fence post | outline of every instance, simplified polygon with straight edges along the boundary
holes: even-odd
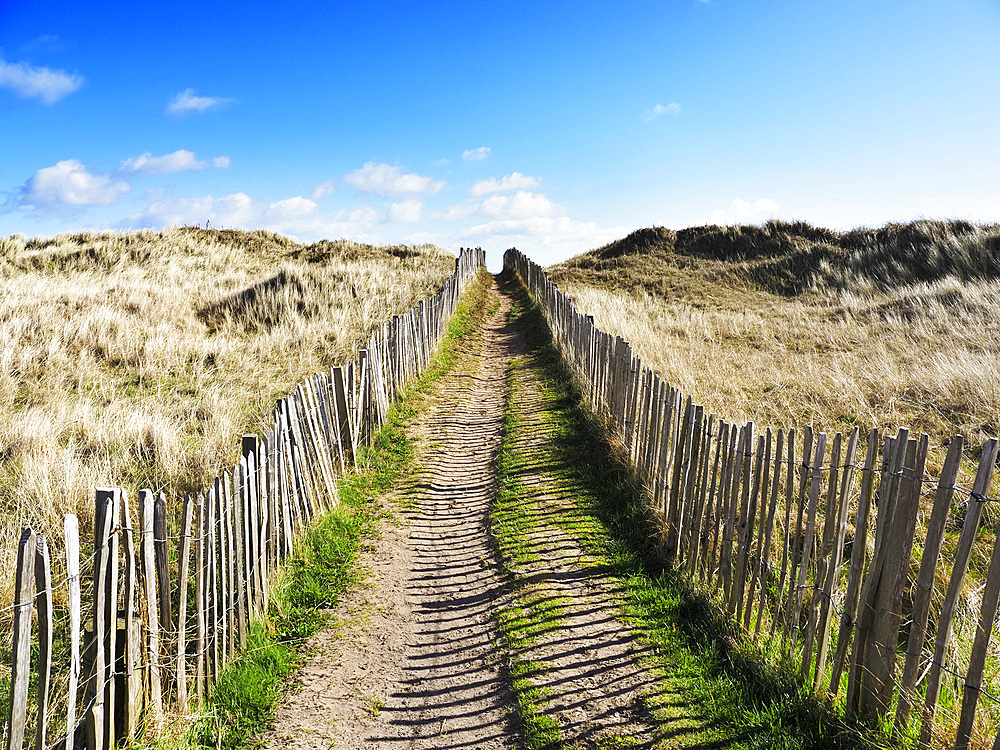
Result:
[[[9,705],[8,712],[6,750],[21,750],[24,736],[31,665],[31,647],[32,605],[34,597],[36,536],[30,528],[22,529],[19,542],[16,567],[14,621]]]
[[[95,492],[95,536],[93,606],[94,630],[91,644],[94,656],[92,669],[88,679],[87,697],[92,701],[86,720],[86,743],[89,750],[110,750],[114,734],[110,732],[114,707],[114,679],[115,630],[112,617],[117,608],[117,537],[111,533],[117,514],[117,490],[102,488]]]
[[[172,609],[168,563],[167,538],[166,498],[164,492],[160,491],[157,495],[153,510],[153,536],[154,544],[160,629],[165,639],[169,638],[172,629]]]
[[[125,554],[125,622],[123,658],[125,677],[124,683],[125,697],[119,733],[130,742],[134,738],[139,717],[142,712],[142,694],[143,686],[142,673],[136,670],[136,663],[141,651],[139,625],[135,618],[135,600],[137,589],[137,570],[134,546],[134,528],[128,494],[123,491],[120,496],[123,539],[123,546]]]
[[[38,690],[36,722],[35,750],[46,750],[46,740],[52,660],[53,622],[52,582],[50,559],[46,537],[42,534],[37,534],[35,552],[35,598],[39,638],[39,647],[36,672],[38,677]]]
[[[145,489],[139,492],[141,527],[141,542],[143,573],[143,593],[146,601],[147,655],[151,706],[155,712],[154,717],[158,718],[162,712],[162,700],[159,661],[159,622],[154,541],[154,497],[151,490]]]
[[[74,745],[76,730],[76,702],[81,669],[80,639],[81,631],[81,592],[79,542],[79,529],[77,517],[73,514],[67,514],[64,518],[64,528],[67,569],[67,584],[70,634],[70,659],[68,679],[66,735],[65,750],[74,750]]]
[[[180,532],[178,584],[179,584],[176,651],[176,684],[177,706],[179,711],[186,712],[188,708],[187,679],[186,670],[187,599],[189,572],[192,518],[194,509],[192,498],[189,493],[184,499]]]

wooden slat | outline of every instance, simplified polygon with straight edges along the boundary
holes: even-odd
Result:
[[[77,517],[73,514],[67,514],[64,518],[64,532],[67,569],[67,589],[70,645],[70,658],[68,676],[66,715],[66,729],[65,750],[74,750],[77,719],[77,695],[81,672],[81,592],[79,526]]]
[[[108,587],[111,530],[115,519],[114,489],[98,489],[95,493],[93,583],[93,664],[88,678],[85,698],[89,700],[89,709],[85,717],[85,744],[91,750],[103,750],[109,746],[105,742],[105,727],[106,685],[109,681],[108,648],[109,630],[109,608],[106,603]],[[113,712],[113,703],[107,710]]]
[[[166,511],[166,497],[164,492],[160,491],[156,497],[153,509],[153,533],[158,599],[158,612],[162,640],[169,639],[173,631],[172,617],[171,584],[168,563],[168,537]]]
[[[795,429],[790,429],[787,434],[787,442],[785,464],[786,480],[782,542],[781,561],[776,593],[772,615],[772,624],[768,642],[769,648],[779,631],[784,632],[784,625],[787,619],[781,616],[786,611],[781,604],[788,599],[785,589],[786,578],[790,565],[791,548],[794,535],[791,527],[795,477]]]
[[[716,426],[716,442],[712,467],[711,477],[705,502],[704,518],[701,527],[701,533],[699,569],[699,580],[705,581],[709,575],[712,561],[710,545],[714,542],[714,536],[712,532],[717,528],[715,521],[718,506],[717,499],[717,482],[723,454],[728,434],[728,426],[725,422],[720,420]]]
[[[760,594],[757,609],[757,615],[754,627],[754,638],[756,642],[759,638],[763,615],[767,602],[768,582],[771,572],[771,546],[775,519],[779,502],[779,495],[784,432],[778,429],[775,439],[773,469],[771,477],[771,487],[770,498],[767,503],[768,512],[765,522],[765,531],[758,557],[758,565],[755,577],[759,583]]]
[[[722,595],[727,602],[730,600],[733,580],[733,549],[736,537],[739,512],[741,479],[745,460],[749,459],[751,433],[745,424],[739,431],[739,438],[730,460],[730,468],[726,491],[726,514],[720,559],[720,566],[722,578]]]
[[[824,518],[823,529],[816,552],[815,576],[811,590],[810,602],[807,614],[807,624],[804,636],[801,676],[804,683],[808,685],[812,664],[813,650],[822,604],[822,591],[833,552],[838,511],[836,504],[842,441],[842,433],[837,432],[834,437],[829,465],[827,495],[823,510]],[[820,479],[814,476],[814,481]]]
[[[138,666],[143,660],[140,631],[140,624],[136,617],[135,604],[138,587],[138,575],[135,551],[135,531],[128,493],[122,491],[120,498],[123,534],[122,543],[125,561],[124,617],[125,621],[125,646],[123,655],[126,696],[122,703],[124,712],[121,718],[121,725],[118,740],[128,742],[134,741],[138,733],[139,720],[144,707],[143,694],[144,671]]]
[[[769,459],[770,446],[768,436],[760,435],[752,458],[753,468],[752,483],[745,511],[745,519],[741,537],[741,545],[742,549],[738,566],[738,583],[735,591],[736,605],[736,621],[743,624],[744,629],[749,628],[753,590],[747,591],[748,576],[753,555],[752,545],[757,521],[758,508],[766,464]],[[744,599],[747,605],[744,609]]]
[[[837,505],[835,534],[823,586],[820,615],[818,625],[818,643],[814,688],[817,692],[821,686],[821,680],[825,670],[830,640],[830,624],[834,598],[837,592],[842,566],[843,550],[845,541],[848,507],[855,477],[855,464],[860,433],[856,427],[849,439],[843,466],[844,472],[840,481],[839,498]]]
[[[53,626],[53,611],[51,561],[46,537],[42,534],[36,534],[34,575],[35,579],[35,606],[37,615],[38,635],[38,655],[36,664],[37,686],[35,750],[47,750],[47,726],[49,711],[49,700],[52,666]]]
[[[799,626],[799,619],[808,580],[809,564],[811,558],[818,501],[821,486],[822,468],[825,456],[826,434],[821,432],[817,438],[810,483],[809,501],[805,526],[801,557],[798,568],[798,575],[795,580],[794,603],[792,609],[790,621],[792,629],[790,636],[790,652],[796,643],[795,633]]]
[[[858,608],[858,602],[866,552],[870,508],[874,485],[874,468],[878,453],[879,433],[876,428],[869,433],[864,467],[862,471],[862,481],[854,525],[855,529],[848,578],[838,632],[837,647],[832,667],[829,693],[833,698],[838,694],[844,662],[850,643]]]
[[[199,492],[195,507],[195,540],[196,594],[195,598],[197,635],[195,683],[197,700],[200,704],[206,696],[207,656],[207,617],[206,606],[207,592],[205,547],[207,520],[204,496]]]
[[[705,504],[708,493],[709,477],[711,463],[713,440],[715,436],[715,416],[710,414],[707,423],[703,423],[700,441],[702,445],[698,471],[697,485],[687,543],[688,569],[692,577],[697,576],[700,558],[703,547]]]
[[[119,517],[121,489],[110,490],[106,508],[110,519],[109,532],[105,542],[102,563],[106,570],[104,581],[103,601],[105,630],[103,644],[99,646],[104,652],[104,665],[105,669],[103,677],[104,708],[103,723],[101,729],[103,735],[102,746],[110,750],[114,743],[116,735],[115,711],[116,703],[115,661],[117,652],[117,621],[119,590],[119,535],[113,532],[114,521]]]
[[[178,582],[179,588],[176,651],[176,668],[175,677],[177,710],[183,714],[188,711],[187,670],[186,656],[187,636],[188,591],[190,571],[191,530],[195,504],[190,494],[187,494],[184,501],[181,520],[178,559]]]
[[[748,548],[747,568],[747,585],[745,595],[745,607],[742,620],[744,630],[749,632],[754,606],[754,602],[764,557],[763,547],[768,507],[768,487],[772,460],[773,436],[771,429],[767,428],[763,437],[763,456],[760,451],[762,441],[758,440],[758,454],[755,459],[757,465],[755,469],[753,496],[750,517],[753,521],[754,527],[748,530],[751,535],[751,541],[755,537],[757,541]]]
[[[897,497],[886,540],[887,552],[874,602],[874,618],[870,633],[862,690],[859,694],[859,712],[862,717],[881,720],[888,712],[891,704],[900,628],[903,587],[910,566],[920,491],[928,445],[927,435],[922,435],[920,441],[908,440],[902,474],[897,483]]]
[[[862,668],[872,617],[872,608],[869,602],[878,577],[876,570],[882,564],[879,556],[880,550],[883,545],[891,507],[892,480],[897,468],[896,462],[900,452],[896,449],[900,439],[886,436],[882,452],[882,464],[879,476],[878,493],[876,504],[878,511],[875,521],[875,541],[873,555],[862,583],[858,599],[857,613],[848,671],[847,692],[845,698],[845,705],[847,714],[856,714],[862,674]]]
[[[803,526],[806,502],[806,490],[808,486],[813,442],[814,437],[812,427],[807,425],[803,430],[803,445],[802,462],[798,465],[799,473],[799,482],[797,494],[797,505],[792,537],[791,556],[786,603],[784,614],[783,647],[787,645],[789,658],[792,656],[796,642],[791,635],[798,630],[798,621],[793,619],[792,612],[795,607],[797,591],[798,573],[805,541]]]
[[[694,419],[689,438],[690,448],[684,475],[684,483],[681,494],[682,498],[682,504],[678,512],[678,552],[680,559],[684,561],[684,556],[690,548],[689,532],[694,522],[695,510],[694,506],[697,499],[697,489],[700,479],[702,456],[702,449],[704,441],[704,406],[697,405],[694,409]]]
[[[218,593],[217,542],[217,506],[214,489],[210,488],[205,502],[206,514],[205,553],[206,575],[206,617],[208,628],[206,635],[206,694],[210,685],[217,681],[220,672],[219,653],[219,637],[220,621]]]
[[[267,437],[258,438],[256,449],[256,463],[258,518],[258,527],[257,531],[259,556],[258,563],[261,590],[260,597],[262,612],[266,613],[270,590],[270,521],[269,469]],[[329,454],[329,443],[325,448],[332,469],[333,464]],[[336,500],[336,481],[334,487]]]
[[[213,588],[216,596],[214,639],[217,645],[217,666],[216,681],[229,659],[229,638],[232,630],[229,621],[230,595],[229,578],[229,568],[225,498],[225,494],[222,477],[217,477],[213,483],[213,494],[215,518],[215,532],[213,561],[215,566],[215,584]]]
[[[34,594],[36,558],[35,554],[36,536],[32,530],[27,528],[22,531],[19,541],[16,565],[14,616],[11,652],[12,656],[6,742],[6,750],[21,750],[24,738],[31,666],[31,643],[32,605]]]
[[[159,660],[160,656],[159,635],[158,597],[156,584],[154,534],[154,495],[149,489],[139,491],[139,498],[141,525],[142,587],[146,605],[147,618],[145,624],[147,636],[147,672],[149,679],[151,704],[157,716],[162,712],[162,697]]]
[[[236,564],[234,565],[235,597],[238,637],[241,650],[246,648],[251,617],[249,593],[247,587],[249,564],[248,549],[249,545],[248,510],[245,499],[245,491],[246,473],[245,462],[242,458],[233,470],[233,487],[231,500],[234,516],[234,553],[236,557]]]

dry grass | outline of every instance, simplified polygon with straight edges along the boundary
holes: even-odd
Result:
[[[63,235],[47,239],[0,238],[0,415],[0,565],[11,571],[18,530],[28,524],[59,542],[63,512],[79,514],[84,538],[90,538],[94,487],[121,486],[133,494],[140,487],[163,488],[171,499],[204,488],[208,479],[237,458],[240,434],[259,429],[278,396],[288,392],[302,376],[351,358],[375,325],[436,290],[454,268],[454,255],[433,246],[377,248],[344,241],[305,246],[266,232],[209,231],[186,228],[153,233]],[[0,579],[0,603],[10,601],[13,575]]]
[[[832,432],[859,425],[892,430],[902,425],[928,433],[938,448],[956,433],[963,433],[974,455],[987,437],[997,435],[1000,422],[1000,326],[992,324],[1000,301],[1000,227],[975,227],[963,234],[942,223],[928,222],[839,235],[810,227],[773,222],[765,227],[709,227],[673,232],[661,229],[640,230],[625,239],[548,269],[554,281],[605,330],[626,337],[646,363],[725,419],[750,419],[770,427],[800,427],[807,424]]]
[[[555,283],[604,330],[627,338],[645,363],[719,416],[730,421],[754,420],[760,427],[802,428],[848,433],[857,424],[863,435],[874,426],[892,435],[900,425],[929,434],[933,448],[927,471],[937,475],[950,437],[962,433],[968,448],[959,483],[969,487],[983,442],[1000,431],[1000,327],[994,322],[1000,305],[1000,227],[924,221],[840,234],[802,224],[770,223],[762,227],[702,227],[686,230],[646,229],[546,270]],[[960,602],[948,663],[961,671],[967,663],[979,613],[984,578],[998,520],[996,504],[990,503]],[[935,584],[934,612],[940,608],[967,500],[961,495],[956,501]],[[977,743],[991,745],[1000,707],[983,699],[977,719]],[[956,711],[961,702],[961,679],[948,676],[939,710],[946,715]],[[993,638],[985,678],[990,691],[1000,692],[1000,642]],[[935,487],[927,483],[922,494],[928,511]],[[917,538],[923,538],[927,513],[920,514]],[[955,721],[943,718],[939,725],[953,734]],[[992,497],[1000,497],[1000,477],[994,477]]]

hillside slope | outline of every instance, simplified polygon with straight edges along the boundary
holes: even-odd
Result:
[[[646,362],[722,416],[754,419],[765,426],[787,427],[811,424],[831,432],[855,424],[892,428],[901,425],[928,432],[939,447],[955,432],[963,433],[975,450],[987,435],[997,435],[1000,418],[1000,376],[995,365],[1000,348],[1000,327],[991,324],[1000,303],[1000,226],[979,226],[964,222],[917,222],[838,233],[801,223],[770,222],[762,226],[699,227],[677,231],[651,227],[547,269],[554,281],[605,329],[630,339]]]
[[[350,358],[375,325],[436,290],[454,268],[454,255],[434,246],[378,248],[346,241],[302,245],[272,233],[184,228],[160,232],[86,233],[31,240],[18,236],[0,240],[0,367],[6,375],[0,382],[0,562],[10,568],[18,530],[25,524],[61,539],[62,513],[74,510],[89,527],[95,486],[165,489],[170,500],[203,488],[205,481],[236,458],[241,433],[256,430],[275,402],[303,376]]]

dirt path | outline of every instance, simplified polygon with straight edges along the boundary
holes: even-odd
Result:
[[[367,563],[370,574],[367,585],[350,595],[336,611],[340,626],[322,631],[310,645],[310,656],[298,676],[299,686],[277,712],[274,730],[265,739],[271,748],[516,748],[515,724],[496,646],[498,637],[490,606],[503,596],[503,584],[489,537],[488,514],[495,483],[494,459],[502,426],[509,341],[504,332],[510,303],[505,297],[486,325],[481,340],[438,385],[411,431],[417,447],[416,463],[421,469],[409,491],[417,500],[401,524],[385,524]]]
[[[537,551],[530,564],[515,566],[514,581],[502,570],[489,528],[489,510],[496,491],[496,458],[504,417],[506,377],[511,360],[527,356],[524,340],[507,322],[512,298],[503,294],[481,337],[450,373],[439,381],[411,432],[416,442],[419,471],[410,489],[416,500],[400,524],[385,524],[366,564],[371,574],[366,585],[351,594],[335,612],[339,624],[314,638],[297,686],[278,710],[274,729],[261,739],[273,748],[519,748],[516,711],[502,659],[496,620],[498,608],[518,606],[517,592],[527,587],[555,601],[553,626],[515,658],[539,664],[529,679],[546,689],[545,711],[560,723],[563,740],[574,747],[609,747],[610,736],[629,740],[628,747],[655,747],[662,738],[654,729],[642,698],[650,689],[651,677],[639,663],[640,646],[615,617],[617,597],[564,526],[545,519],[569,501],[546,489],[551,479],[542,463],[524,479],[540,489],[530,510],[536,525],[529,542]],[[540,451],[547,437],[543,424],[525,432]],[[525,398],[542,398],[530,386]]]

